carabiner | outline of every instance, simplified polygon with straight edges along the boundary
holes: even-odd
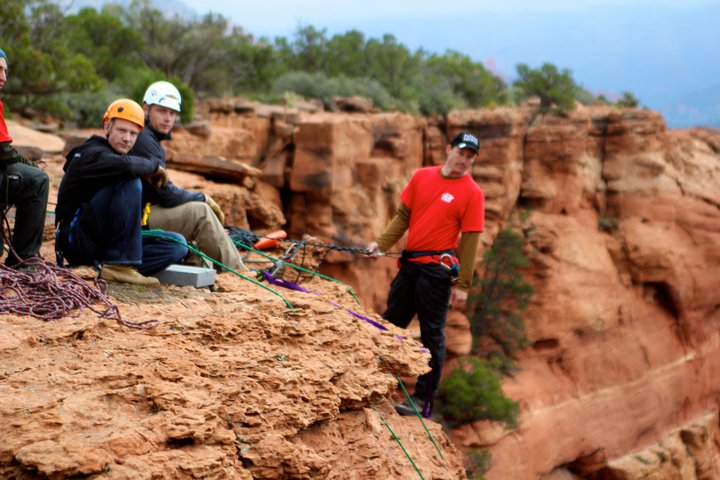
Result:
[[[439,263],[448,269],[452,269],[455,264],[455,260],[454,262],[453,256],[448,253],[444,253],[442,254],[441,254],[439,259]]]

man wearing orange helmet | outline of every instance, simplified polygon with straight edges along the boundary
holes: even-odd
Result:
[[[64,167],[65,173],[59,188],[56,221],[58,225],[56,249],[60,257],[67,259],[71,265],[85,265],[100,264],[102,279],[142,285],[159,285],[158,279],[148,276],[182,260],[188,252],[184,237],[178,233],[165,232],[176,241],[157,237],[145,237],[141,235],[142,195],[141,177],[158,185],[167,184],[167,173],[159,162],[128,155],[144,125],[144,115],[141,107],[130,99],[120,99],[110,104],[103,120],[105,137],[94,135],[69,153]]]
[[[28,258],[37,255],[41,246],[48,198],[49,182],[48,175],[35,164],[24,157],[11,145],[12,139],[8,131],[3,114],[3,104],[0,100],[0,205],[16,205],[15,223],[10,252],[5,261],[6,266],[11,267]],[[0,49],[0,90],[4,85],[7,78],[8,66],[8,60],[4,51]]]
[[[191,242],[195,242],[201,251],[222,264],[235,270],[246,270],[238,251],[224,229],[224,214],[216,202],[208,195],[201,192],[193,192],[182,189],[169,181],[167,185],[157,188],[147,182],[143,182],[143,201],[147,209],[146,223],[149,228],[167,229],[181,233]],[[166,163],[166,153],[160,141],[171,139],[171,132],[177,117],[181,110],[181,94],[174,85],[166,81],[159,81],[150,85],[146,91],[143,100],[143,109],[145,113],[146,127],[139,135],[131,154],[154,160],[160,160],[163,167]]]

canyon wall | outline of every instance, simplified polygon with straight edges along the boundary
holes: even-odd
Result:
[[[420,118],[398,113],[313,113],[227,100],[206,102],[200,110],[209,123],[200,135],[180,130],[170,146],[173,151],[220,155],[262,169],[260,181],[244,195],[259,199],[254,204],[273,204],[273,222],[226,197],[223,207],[236,209],[235,222],[263,232],[281,227],[284,219],[290,239],[309,235],[323,243],[363,248],[382,230],[396,210],[399,194],[415,168],[443,162],[446,140],[461,130],[470,130],[481,138],[481,152],[471,172],[487,197],[487,227],[481,238],[484,250],[513,213],[526,212],[526,250],[532,262],[526,277],[537,290],[524,317],[531,346],[520,354],[518,371],[504,382],[505,393],[522,404],[519,427],[511,432],[482,422],[453,429],[450,436],[461,450],[489,448],[493,460],[487,479],[586,478],[719,478],[720,464],[717,435],[720,362],[720,295],[716,278],[720,260],[720,133],[707,129],[669,131],[658,113],[640,109],[582,108],[567,114],[540,115],[530,107],[455,111],[446,118]],[[330,251],[321,271],[354,286],[364,304],[381,311],[396,267],[392,258],[370,259],[341,250]],[[451,312],[448,328],[450,358],[469,352],[469,321],[461,312]]]

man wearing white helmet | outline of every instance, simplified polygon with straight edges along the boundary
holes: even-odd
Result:
[[[180,233],[191,242],[195,242],[203,253],[235,270],[246,270],[236,248],[226,233],[223,225],[224,215],[217,203],[209,196],[200,192],[191,192],[183,189],[170,182],[165,186],[157,188],[147,182],[143,182],[143,203],[146,207],[145,212],[144,225],[152,229],[161,229]],[[150,85],[145,93],[143,100],[146,127],[139,135],[131,154],[154,160],[159,160],[164,167],[166,164],[166,153],[160,142],[171,138],[171,132],[178,114],[181,110],[181,97],[177,88],[169,82],[159,81]]]

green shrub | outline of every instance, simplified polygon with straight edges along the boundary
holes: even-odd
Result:
[[[612,233],[618,230],[619,226],[619,219],[615,217],[611,217],[607,215],[603,215],[598,222],[598,228],[609,233]]]
[[[615,105],[622,108],[631,108],[638,107],[640,101],[630,92],[626,91],[622,93],[621,99],[616,100]]]
[[[414,114],[433,115],[446,115],[450,110],[454,109],[467,108],[468,104],[457,92],[455,92],[451,83],[448,79],[428,71],[414,77],[411,83],[403,90],[402,95],[403,102],[402,107],[403,110]]]
[[[554,64],[544,63],[539,69],[532,69],[525,64],[516,64],[516,70],[519,78],[512,84],[521,91],[521,98],[539,97],[541,102],[540,111],[546,114],[554,105],[560,112],[574,109],[574,102],[579,87],[575,82],[569,69],[559,70]]]
[[[291,71],[283,74],[276,79],[270,92],[275,95],[282,95],[290,91],[303,97],[320,100],[328,110],[333,109],[332,96],[350,96],[355,95],[370,98],[375,106],[384,110],[392,108],[396,105],[396,101],[378,81],[366,78],[353,78],[342,76],[329,77],[323,73],[311,73],[299,71]]]
[[[443,416],[451,423],[458,424],[469,423],[481,420],[488,420],[499,421],[511,428],[516,427],[519,410],[519,404],[505,396],[501,388],[501,376],[496,368],[499,363],[474,357],[459,358],[460,365],[456,368],[441,382],[438,409]]]
[[[498,355],[503,364],[510,365],[515,351],[526,347],[528,343],[524,324],[521,314],[527,308],[535,289],[525,279],[521,270],[529,265],[529,260],[523,251],[524,239],[521,234],[509,228],[501,230],[490,248],[485,251],[481,267],[483,272],[478,280],[479,294],[469,296],[469,303],[471,330],[473,338],[473,353],[481,356]],[[502,350],[489,352],[484,350],[484,339],[489,339]]]
[[[114,86],[111,86],[99,92],[73,93],[68,93],[58,96],[67,106],[71,113],[66,119],[70,122],[81,128],[102,128],[102,120],[107,107],[115,100],[123,96]]]
[[[488,449],[479,450],[472,449],[468,451],[466,459],[466,474],[469,480],[485,480],[484,474],[491,468],[491,455]]]

